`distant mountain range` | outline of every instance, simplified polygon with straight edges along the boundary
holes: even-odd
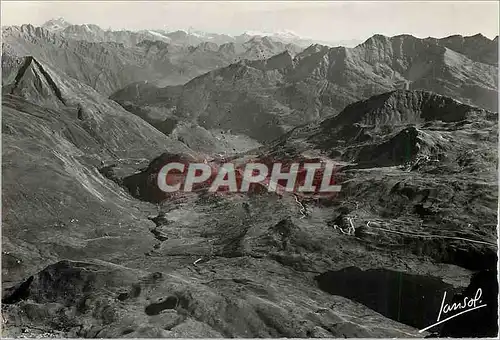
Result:
[[[227,131],[252,138],[254,145],[268,141],[298,125],[320,118],[336,114],[353,102],[399,88],[428,90],[491,110],[497,110],[498,60],[498,37],[491,40],[479,34],[471,37],[456,36],[420,39],[409,35],[390,37],[375,35],[354,48],[326,46],[314,43],[303,50],[299,45],[283,41],[297,41],[297,36],[291,32],[281,32],[270,37],[260,32],[248,32],[237,37],[198,32],[173,31],[118,31],[104,30],[96,25],[73,25],[61,19],[54,19],[39,27],[28,25],[5,27],[3,32],[2,77],[4,85],[13,83],[26,56],[30,56],[107,95],[166,134],[173,133],[179,123],[178,138],[186,140],[191,131],[198,131],[209,145],[220,145],[209,135],[214,131]],[[204,151],[203,143],[196,143]]]
[[[456,36],[440,39],[431,38],[421,39],[408,35],[390,37],[376,35],[354,48],[337,47],[331,48],[314,44],[295,56],[286,51],[265,60],[243,61],[209,72],[194,79],[182,86],[158,88],[146,83],[131,84],[111,97],[133,112],[152,110],[167,112],[176,118],[193,120],[205,128],[224,128],[239,132],[261,141],[272,139],[278,134],[318,118],[334,115],[353,102],[396,89],[428,90],[457,99],[465,103],[496,111],[498,106],[498,72],[497,59],[498,39],[491,40],[481,35],[466,37]]]
[[[17,65],[16,60],[25,56],[33,56],[54,66],[76,79],[103,93],[110,94],[133,82],[146,80],[162,86],[173,84],[181,84],[201,74],[243,59],[264,59],[287,50],[294,54],[302,50],[299,46],[274,40],[268,37],[251,37],[247,40],[225,42],[220,45],[206,39],[192,39],[180,31],[165,35],[152,31],[105,31],[95,25],[70,25],[60,20],[55,20],[43,25],[51,29],[29,25],[5,27],[2,32],[3,38],[2,72],[4,84],[11,81],[12,71],[11,67]],[[225,39],[212,39],[221,42]]]
[[[136,32],[128,30],[103,30],[99,26],[92,24],[85,24],[75,25],[68,22],[62,18],[56,18],[48,21],[41,26],[53,32],[58,32],[68,38],[78,39],[92,41],[111,41],[134,45],[140,40],[145,39],[154,39],[170,43],[184,45],[195,45],[205,42],[211,42],[221,45],[227,43],[243,43],[254,37],[267,37],[273,40],[286,44],[293,44],[304,48],[312,44],[317,43],[330,46],[340,46],[353,47],[363,41],[360,40],[323,41],[319,40],[304,38],[289,30],[284,30],[276,32],[269,32],[247,31],[239,35],[233,35],[205,32],[197,30],[166,30],[162,29],[140,30]]]

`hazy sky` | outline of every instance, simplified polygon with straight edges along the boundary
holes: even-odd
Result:
[[[170,29],[186,29],[190,27],[194,29],[221,33],[238,34],[248,30],[261,31],[290,30],[302,36],[322,40],[364,39],[376,33],[387,35],[395,35],[405,33],[421,37],[441,37],[455,34],[470,35],[481,33],[492,38],[498,34],[499,1],[471,1],[467,2],[449,1],[416,1],[398,2],[394,1],[334,2],[219,2],[101,1],[40,1],[36,2],[22,1],[2,1],[2,25],[16,25],[27,23],[39,25],[54,17],[63,17],[68,21],[75,24],[94,23],[104,28],[123,29],[165,28]]]

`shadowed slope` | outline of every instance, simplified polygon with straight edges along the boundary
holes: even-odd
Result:
[[[184,144],[170,139],[139,118],[122,109],[119,105],[101,96],[88,86],[80,84],[73,79],[62,76],[33,58],[26,58],[16,77],[16,81],[11,88],[4,88],[2,111],[3,167],[2,171],[3,221],[3,251],[8,254],[2,263],[4,282],[15,279],[59,257],[79,258],[90,255],[107,259],[123,257],[122,246],[133,239],[143,240],[130,247],[138,250],[152,242],[147,227],[149,222],[138,214],[139,205],[131,200],[125,191],[101,175],[98,170],[103,163],[114,162],[132,172],[137,165],[163,151],[193,153]]]

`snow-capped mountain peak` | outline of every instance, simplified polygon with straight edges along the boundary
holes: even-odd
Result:
[[[60,17],[58,18],[50,19],[42,25],[42,27],[52,31],[55,31],[62,30],[72,25],[71,23],[67,22],[64,18]]]
[[[290,30],[282,30],[273,32],[255,31],[248,31],[244,32],[245,35],[254,36],[262,36],[260,37],[266,36],[278,38],[282,38],[295,39],[300,38],[300,36]]]
[[[170,38],[158,32],[152,30],[148,30],[144,32],[150,35],[156,39],[166,42],[170,42],[171,40]]]
[[[244,35],[251,36],[263,36],[272,35],[272,33],[259,31],[246,31],[242,34]]]
[[[294,32],[290,30],[280,30],[282,31],[275,32],[273,35],[273,36],[285,38],[290,39],[300,39],[301,37]]]
[[[247,39],[251,37],[268,37],[275,41],[278,41],[286,44],[291,43],[303,46],[308,46],[313,41],[309,39],[305,39],[301,37],[293,31],[284,29],[285,30],[281,30],[272,32],[256,31],[247,31],[243,33],[240,37],[246,37]]]

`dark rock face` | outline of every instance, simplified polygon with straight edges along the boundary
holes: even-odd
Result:
[[[498,333],[498,278],[496,270],[491,269],[480,271],[472,276],[470,284],[462,293],[457,295],[448,304],[459,303],[463,304],[465,297],[474,298],[480,288],[482,295],[478,305],[486,305],[486,307],[460,315],[446,322],[443,326],[439,334],[442,337],[496,337]]]
[[[139,199],[153,203],[158,203],[163,201],[167,198],[172,196],[172,194],[168,194],[160,190],[157,183],[157,176],[162,167],[172,162],[178,162],[187,165],[191,162],[200,161],[191,156],[183,154],[175,154],[165,153],[154,159],[149,165],[148,168],[141,172],[124,178],[122,179],[123,184],[129,191],[131,195]]]
[[[14,287],[10,292],[7,289],[6,296],[2,299],[2,303],[7,304],[12,304],[28,298],[30,294],[30,286],[33,281],[34,277],[30,276],[27,280]]]
[[[315,278],[318,283],[319,288],[331,294],[343,296],[361,303],[391,319],[422,329],[436,322],[443,295],[446,291],[448,298],[456,293],[454,287],[434,277],[428,277],[381,269],[372,269],[364,271],[354,267],[350,267],[339,271],[323,273]]]
[[[170,309],[175,309],[178,303],[178,298],[176,297],[168,297],[168,298],[161,302],[148,305],[145,309],[145,313],[148,315],[156,315],[160,314],[163,310]]]

